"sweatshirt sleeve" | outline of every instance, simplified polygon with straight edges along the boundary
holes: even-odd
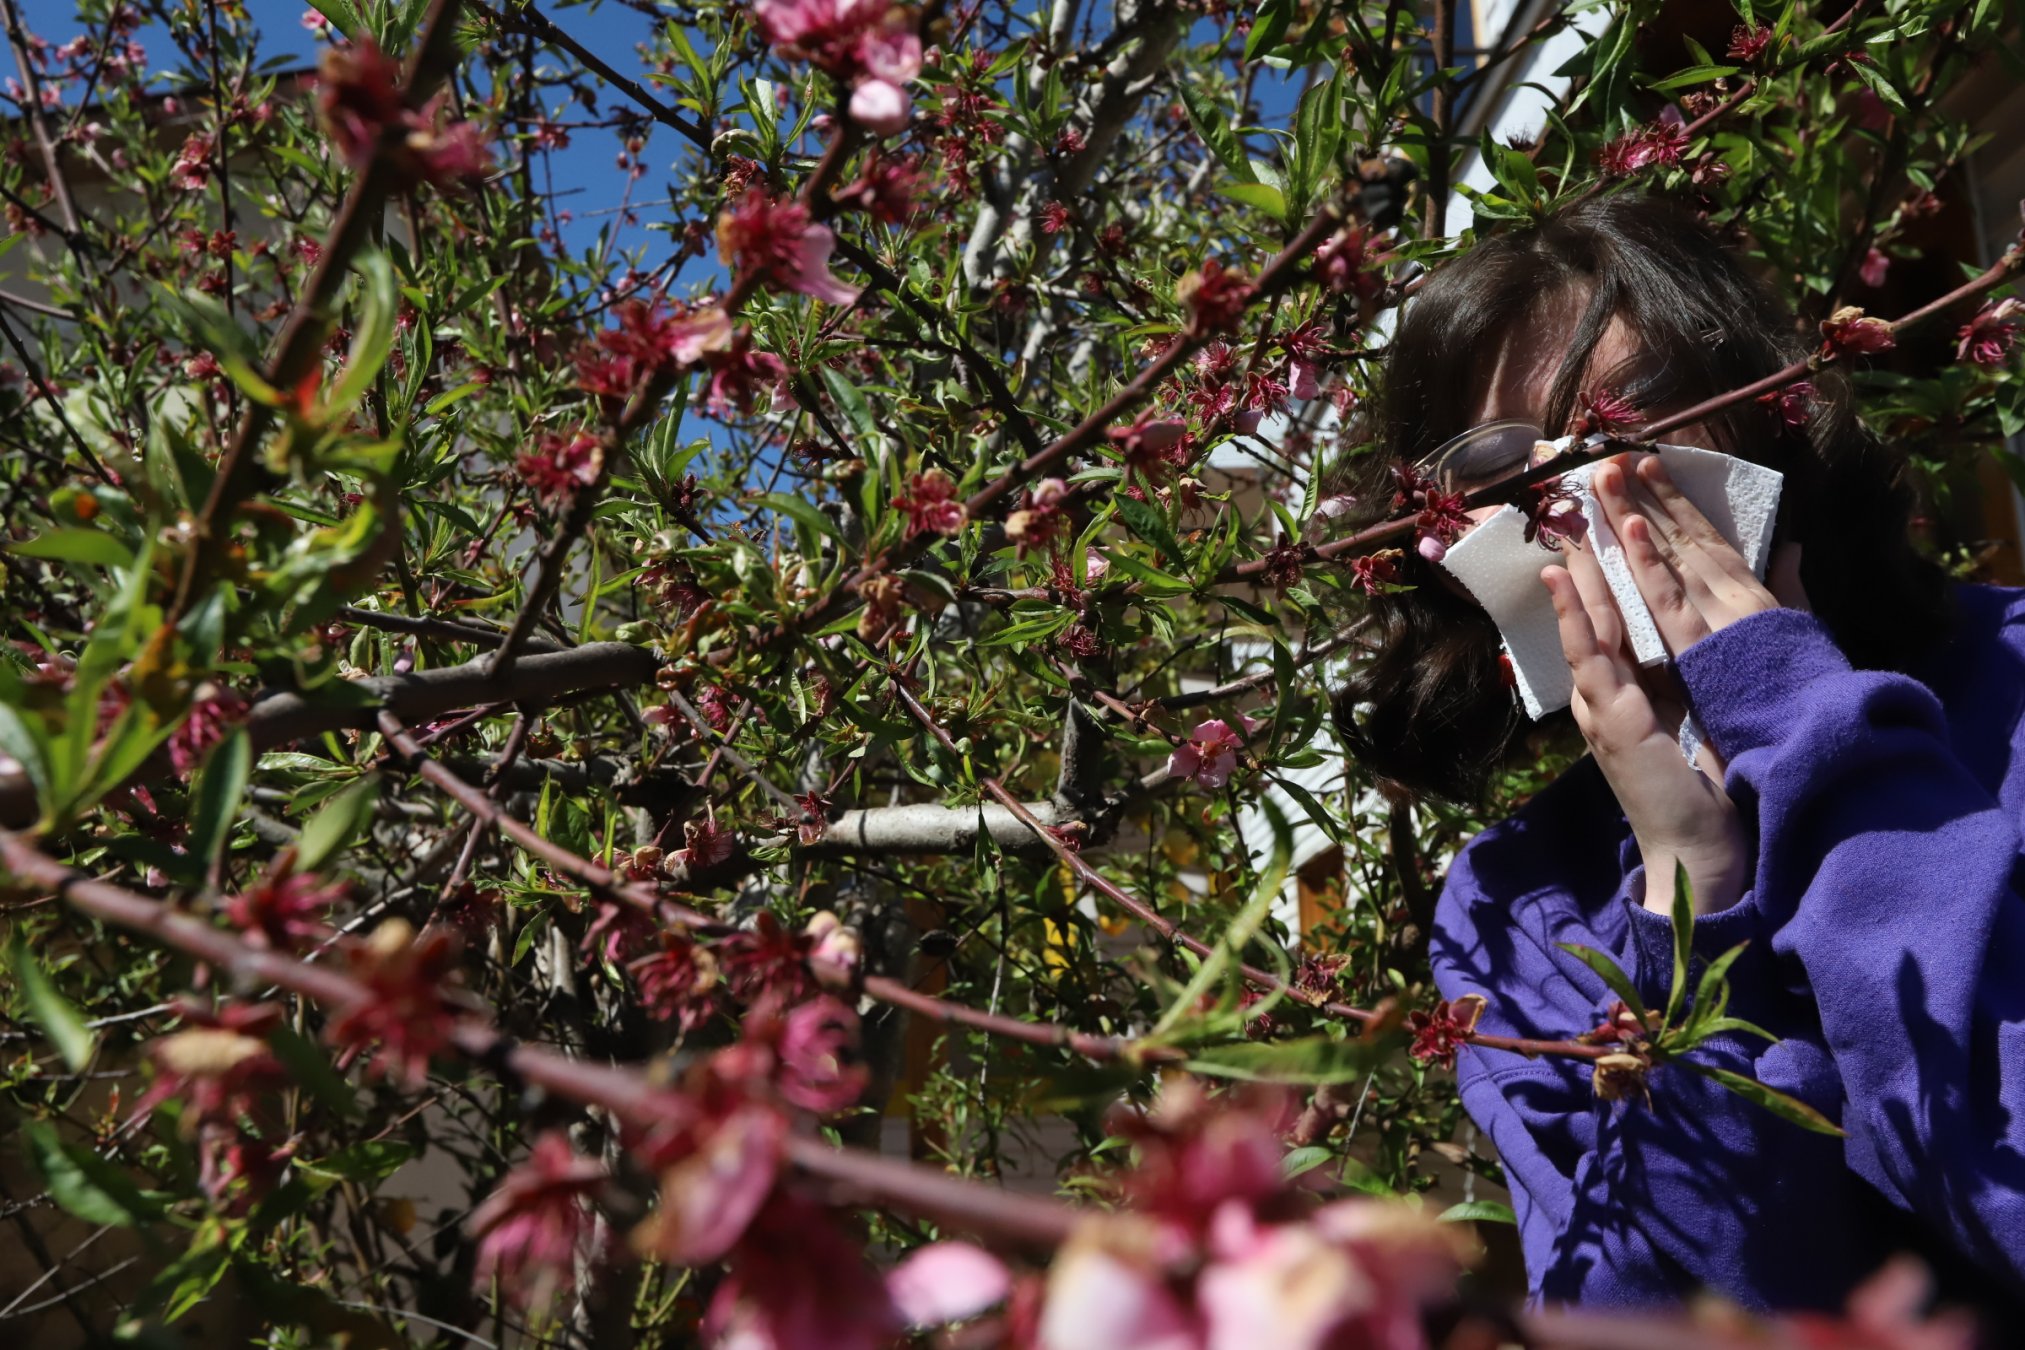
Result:
[[[1749,616],[1683,651],[1678,668],[1698,716],[1727,761],[1730,796],[1756,821],[1757,865],[1751,891],[1706,925],[1729,943],[1746,936],[1799,972],[1796,992],[1812,997],[1844,1096],[1847,1164],[1894,1204],[1922,1218],[1985,1269],[2025,1283],[2025,888],[2020,887],[2021,823],[1956,757],[1940,703],[1926,686],[1906,675],[1853,669],[1818,619],[1803,611],[1776,609]],[[2008,747],[2015,738],[2017,708],[1977,710]],[[1650,948],[1665,918],[1639,910],[1638,948]]]

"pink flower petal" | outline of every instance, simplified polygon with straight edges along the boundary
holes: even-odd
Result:
[[[886,1276],[887,1292],[903,1318],[914,1328],[936,1326],[973,1317],[1004,1299],[1010,1288],[1010,1273],[997,1258],[975,1246],[963,1242],[948,1241],[929,1244],[911,1254]]]
[[[859,289],[844,284],[829,271],[828,262],[834,246],[834,234],[827,226],[812,224],[805,228],[799,240],[795,242],[796,251],[791,288],[800,293],[841,306],[853,305],[859,294]]]
[[[911,101],[907,92],[895,82],[874,78],[859,84],[853,92],[848,105],[849,115],[853,121],[877,135],[894,135],[906,129],[911,113]]]

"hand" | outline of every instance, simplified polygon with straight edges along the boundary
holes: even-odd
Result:
[[[1750,565],[1673,483],[1658,454],[1642,453],[1618,456],[1598,467],[1592,482],[1606,519],[1624,546],[1627,563],[1669,652],[1677,656],[1697,641],[1750,614],[1777,607],[1808,608],[1798,575],[1798,545],[1783,544],[1772,559],[1772,588],[1759,581]]]
[[[1681,755],[1676,734],[1685,706],[1670,672],[1643,672],[1628,651],[1622,618],[1599,563],[1585,542],[1565,545],[1567,567],[1543,567],[1540,578],[1552,595],[1563,647],[1575,681],[1571,707],[1577,724],[1633,829],[1646,869],[1645,907],[1663,913],[1671,911],[1675,860],[1686,863],[1699,914],[1713,912],[1734,903],[1746,887],[1747,859],[1739,815],[1722,787],[1723,767],[1713,747],[1705,746],[1697,766]]]

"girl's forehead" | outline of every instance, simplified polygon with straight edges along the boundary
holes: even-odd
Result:
[[[1548,296],[1529,315],[1509,326],[1499,338],[1490,372],[1480,387],[1471,422],[1476,423],[1506,418],[1520,418],[1538,423],[1543,419],[1552,388],[1589,298],[1590,287],[1580,284]],[[1621,315],[1613,316],[1592,353],[1589,371],[1606,371],[1634,354],[1638,347],[1636,337]]]

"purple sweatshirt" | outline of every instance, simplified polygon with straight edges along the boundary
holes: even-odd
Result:
[[[1916,1249],[1962,1294],[1998,1304],[2025,1291],[2025,753],[2025,591],[1963,585],[1953,637],[1914,677],[1853,668],[1822,623],[1801,610],[1751,615],[1682,652],[1677,666],[1700,721],[1728,761],[1726,787],[1742,816],[1755,865],[1744,897],[1696,923],[1692,992],[1703,963],[1744,939],[1751,943],[1731,971],[1732,1011],[1783,1038],[1715,1037],[1695,1054],[1807,1101],[1843,1126],[1847,1140],[1806,1132],[1685,1069],[1654,1071],[1650,1104],[1598,1102],[1584,1064],[1465,1047],[1457,1064],[1464,1104],[1500,1153],[1513,1195],[1532,1292],[1539,1299],[1623,1306],[1673,1302],[1703,1287],[1755,1308],[1833,1307],[1892,1251]],[[1556,943],[1582,943],[1610,953],[1656,1007],[1672,977],[1670,921],[1639,906],[1644,871],[1626,819],[1592,758],[1584,760],[1461,852],[1448,874],[1431,944],[1435,979],[1443,996],[1486,995],[1481,1030],[1559,1039],[1591,1029],[1612,999],[1601,980]]]

